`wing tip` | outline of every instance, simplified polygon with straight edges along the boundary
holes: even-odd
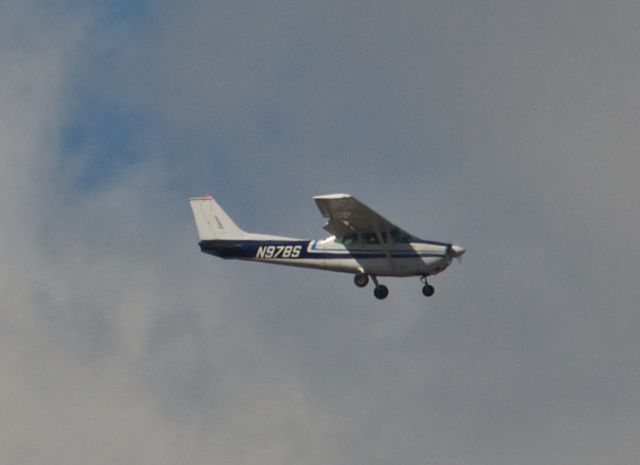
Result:
[[[350,198],[353,196],[352,195],[345,193],[334,193],[333,194],[329,194],[314,196],[313,199],[326,200],[341,199]]]
[[[213,197],[210,195],[204,195],[206,196],[193,197],[189,197],[189,201],[204,200],[213,200]]]

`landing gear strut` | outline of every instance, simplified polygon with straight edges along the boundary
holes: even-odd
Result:
[[[388,288],[384,285],[379,284],[379,283],[377,279],[374,275],[370,275],[375,285],[374,291],[374,295],[376,298],[381,300],[386,298],[388,296],[389,292]]]
[[[425,284],[424,285],[422,289],[422,293],[427,297],[429,297],[433,296],[435,292],[435,288],[427,282],[427,275],[420,277],[420,281]]]

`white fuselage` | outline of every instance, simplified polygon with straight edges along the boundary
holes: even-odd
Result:
[[[347,245],[337,242],[334,235],[325,239],[308,241],[284,241],[262,242],[257,248],[255,254],[236,258],[267,263],[351,273],[364,273],[379,276],[393,276],[434,275],[444,270],[451,263],[452,257],[446,254],[446,245],[424,241],[403,243],[371,244],[360,243]]]

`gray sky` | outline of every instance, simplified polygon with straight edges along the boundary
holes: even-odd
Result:
[[[0,462],[34,464],[394,464],[509,465],[633,463],[640,461],[640,357],[637,272],[640,255],[640,156],[640,7],[636,2],[550,1],[348,2],[102,2],[10,0],[0,3],[0,293]],[[462,243],[468,250],[464,263],[433,279],[437,295],[426,302],[417,280],[386,280],[392,293],[383,303],[353,286],[350,276],[217,260],[200,254],[186,197],[212,193],[244,229],[297,236],[322,235],[322,220],[311,199],[312,195],[348,191],[418,236]]]

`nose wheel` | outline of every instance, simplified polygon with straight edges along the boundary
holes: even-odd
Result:
[[[429,285],[425,285],[422,289],[422,293],[427,297],[429,297],[433,296],[435,292],[435,288],[433,286]]]
[[[429,297],[433,296],[435,292],[435,288],[427,282],[427,275],[420,277],[420,281],[425,284],[424,285],[422,289],[422,292],[424,296]]]

